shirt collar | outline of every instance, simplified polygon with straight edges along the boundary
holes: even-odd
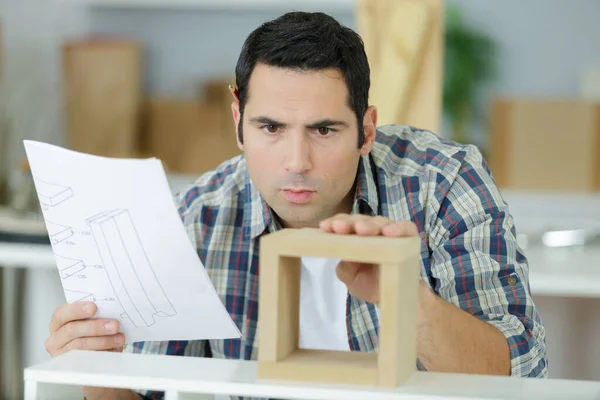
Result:
[[[281,228],[271,209],[253,183],[246,167],[245,176],[244,203],[244,233],[246,237],[255,238],[260,235],[268,228],[269,231],[274,231]],[[354,214],[367,214],[373,216],[378,215],[379,198],[377,188],[376,179],[369,155],[360,157],[359,161],[356,180],[356,189],[352,212]]]
[[[274,223],[273,212],[251,180],[247,168],[246,169],[245,173],[244,218],[244,233],[246,237],[255,238],[264,232],[267,227]]]
[[[373,216],[378,215],[379,207],[379,198],[375,172],[371,163],[371,159],[370,155],[360,157],[358,168],[356,182],[356,191],[352,214],[367,214]]]

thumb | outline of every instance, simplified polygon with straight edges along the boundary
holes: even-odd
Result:
[[[336,270],[336,275],[346,286],[350,286],[353,282],[357,274],[359,269],[359,265],[358,263],[342,261],[337,265]]]

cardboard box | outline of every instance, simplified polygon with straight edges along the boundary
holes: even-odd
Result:
[[[222,129],[227,133],[235,133],[235,125],[233,120],[231,106],[234,99],[233,96],[229,90],[229,84],[235,84],[235,75],[230,78],[214,79],[208,82],[203,86],[203,90],[205,101],[214,105],[218,108],[222,119]]]
[[[161,159],[165,167],[169,172],[191,173],[201,174],[214,168],[224,161],[241,153],[237,146],[235,132],[223,127],[224,120],[223,107],[216,103],[209,103],[196,100],[183,100],[154,98],[149,100],[146,109],[143,149],[150,155]]]
[[[84,40],[66,43],[63,49],[63,63],[66,128],[66,145],[73,150],[109,157],[132,157],[138,153],[139,118],[141,98],[141,49],[137,43],[124,40]]]
[[[497,99],[492,102],[491,148],[489,157],[490,167],[499,187],[514,189],[589,192],[600,191],[600,103],[582,100],[520,99]]]

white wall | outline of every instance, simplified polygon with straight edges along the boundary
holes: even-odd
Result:
[[[187,97],[197,95],[199,89],[198,84],[207,79],[224,76],[232,76],[242,44],[248,34],[262,23],[278,16],[280,12],[249,11],[237,12],[208,10],[167,10],[112,9],[94,11],[91,15],[91,30],[101,34],[136,37],[145,45],[147,61],[145,74],[149,92],[154,93]],[[343,23],[353,26],[352,11],[332,14]]]
[[[2,24],[4,47],[4,73],[0,95],[4,107],[8,110],[15,135],[13,142],[12,164],[16,166],[20,158],[25,155],[21,139],[28,138],[49,141],[58,144],[62,143],[60,53],[60,45],[65,38],[82,34],[89,25],[86,15],[88,11],[56,6],[54,0],[0,0],[0,20]]]
[[[230,12],[226,11],[182,9],[177,10],[128,8],[91,10],[75,7],[57,6],[55,0],[3,0],[0,4],[0,14],[6,29],[7,63],[6,79],[10,82],[10,94],[21,93],[19,131],[34,137],[58,143],[62,142],[60,112],[60,59],[59,46],[63,38],[77,35],[87,31],[98,34],[133,36],[144,43],[146,59],[144,74],[150,93],[188,97],[196,94],[203,79],[232,75],[240,47],[247,34],[261,22],[277,16],[280,12],[250,11]],[[596,0],[528,0],[524,2],[519,0],[447,0],[447,4],[462,6],[469,23],[488,32],[499,45],[498,81],[482,92],[482,104],[484,108],[490,94],[525,96],[576,96],[579,91],[579,77],[583,69],[591,65],[600,65],[600,23],[600,3]],[[352,9],[332,14],[343,23],[355,29]],[[477,134],[473,141],[485,145],[484,130],[481,125],[476,125]],[[22,145],[16,143],[18,157],[23,156]]]
[[[469,23],[489,33],[499,45],[500,56],[498,68],[500,75],[494,89],[502,94],[524,96],[576,96],[579,91],[579,77],[582,69],[591,64],[600,65],[600,23],[600,2],[596,0],[505,0],[501,1],[489,0],[447,0],[447,4],[454,4],[463,8],[468,19]]]
[[[505,0],[501,1],[487,0],[447,0],[447,4],[461,6],[469,24],[482,30],[490,35],[498,45],[499,54],[497,80],[481,90],[481,106],[487,115],[490,96],[496,95],[505,96],[562,97],[572,98],[580,95],[580,77],[584,69],[591,66],[600,67],[600,48],[597,44],[600,39],[600,3],[596,0],[579,0],[575,2],[566,0]],[[472,122],[469,141],[489,150],[488,129],[485,120]],[[449,134],[448,125],[445,123],[443,134]]]

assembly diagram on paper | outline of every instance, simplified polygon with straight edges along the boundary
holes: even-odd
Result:
[[[95,303],[95,313],[89,318],[114,319],[119,320],[119,331],[125,335],[127,344],[142,341],[199,340],[238,338],[242,335],[211,280],[209,273],[181,219],[173,191],[161,161],[156,158],[116,158],[84,153],[47,143],[25,140],[24,145],[39,203],[39,209],[45,223],[58,274],[67,303],[91,302]]]
[[[128,317],[136,327],[151,326],[156,322],[156,317],[168,317],[176,314],[174,307],[165,293],[153,270],[128,210],[122,209],[104,211],[86,220],[89,226],[116,296],[124,310],[122,317]]]

